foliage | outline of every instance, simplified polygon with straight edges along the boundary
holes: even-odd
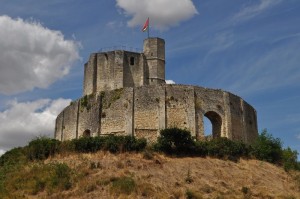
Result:
[[[46,159],[50,156],[52,156],[59,151],[60,140],[59,142],[58,140],[45,137],[37,137],[37,138],[29,142],[27,155],[30,160],[36,160],[34,159],[41,160]]]
[[[283,166],[286,171],[291,170],[300,170],[300,165],[298,161],[297,163],[297,159],[298,153],[295,149],[294,152],[289,146],[287,149],[283,149],[282,153],[283,165]]]
[[[236,158],[249,155],[248,154],[248,149],[246,145],[244,143],[230,140],[229,139],[224,137],[220,137],[220,138],[213,139],[207,142],[207,147],[208,155],[212,157],[223,158],[230,158],[228,159],[234,158],[232,159]]]
[[[275,138],[270,134],[268,134],[266,129],[264,129],[262,133],[261,133],[253,144],[251,154],[257,159],[273,163],[280,163],[282,159],[282,144],[279,138]]]
[[[13,166],[21,162],[23,163],[26,162],[26,152],[25,148],[19,147],[6,152],[6,153],[1,156],[0,157],[0,166],[5,166],[3,165],[9,166]]]
[[[164,129],[160,131],[160,137],[158,137],[158,139],[157,143],[155,146],[156,150],[162,151],[168,154],[174,154],[172,153],[181,154],[188,154],[194,146],[194,142],[189,131],[182,129],[177,128],[173,127],[175,128],[170,128]]]
[[[82,152],[95,152],[100,150],[104,150],[109,151],[113,153],[121,152],[134,151],[140,151],[144,149],[146,147],[147,143],[145,139],[136,139],[135,137],[129,136],[117,136],[109,135],[111,136],[95,137],[80,137],[82,138],[72,140],[74,144],[75,151]]]
[[[131,193],[135,190],[136,186],[135,180],[130,177],[119,177],[121,178],[116,178],[112,183],[111,191],[115,194],[127,194],[127,195]]]
[[[185,194],[187,199],[201,199],[202,197],[198,194],[195,192],[191,190],[186,190],[186,193]]]
[[[74,145],[74,147],[75,151],[80,152],[86,153],[89,152],[95,152],[103,148],[105,140],[105,138],[103,137],[80,137],[82,138],[72,140],[72,142]]]

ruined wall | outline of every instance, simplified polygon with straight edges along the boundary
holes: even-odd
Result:
[[[97,84],[96,82],[97,91],[111,90],[124,87],[123,86],[123,79],[124,57],[124,51],[110,51],[112,52],[98,53],[97,56]]]
[[[99,129],[99,125],[100,109],[101,109],[100,102],[100,97],[93,94],[87,96],[85,96],[79,100],[79,107],[77,123],[77,133],[76,138],[83,136],[83,133],[88,130],[91,132],[91,136],[95,136],[99,135],[100,131]]]
[[[77,122],[78,116],[79,100],[72,102],[69,106],[64,109],[63,114],[64,115],[63,120],[63,129],[62,140],[68,140],[76,138],[77,130]]]
[[[147,86],[122,88],[110,91],[101,92],[96,95],[86,96],[79,100],[74,102],[63,111],[56,119],[55,138],[62,140],[77,138],[83,135],[84,130],[90,130],[93,136],[104,134],[133,135],[139,138],[144,137],[149,141],[155,141],[161,129],[172,127],[177,127],[187,129],[191,131],[192,135],[199,139],[204,139],[204,129],[203,118],[206,117],[212,122],[212,137],[227,137],[233,140],[241,140],[247,143],[251,142],[258,136],[256,113],[255,109],[239,97],[230,93],[221,90],[211,89],[195,86],[177,85],[149,85]]]
[[[196,134],[195,127],[195,108],[194,103],[195,99],[194,98],[194,87],[192,86],[170,85],[167,85],[166,88],[166,121],[167,127],[176,127],[190,130],[191,131],[193,136],[197,135]]]
[[[88,95],[94,93],[96,90],[96,78],[97,70],[96,72],[97,66],[97,55],[98,54],[95,53],[91,54],[89,60],[84,66],[84,72],[83,93],[84,95]]]
[[[145,72],[144,59],[143,55],[139,53],[129,52],[125,52],[124,57],[124,75],[123,73],[124,84],[123,82],[124,87],[136,87],[144,85],[144,81],[145,77],[144,76]]]
[[[101,121],[100,125],[101,131],[100,129],[101,134],[105,134],[130,135],[132,134],[132,112],[133,88],[124,88],[111,91],[102,92],[102,104]]]
[[[144,137],[150,141],[154,141],[159,133],[159,130],[165,128],[165,88],[162,84],[157,86],[148,86],[138,87],[134,89],[134,135],[139,138]]]

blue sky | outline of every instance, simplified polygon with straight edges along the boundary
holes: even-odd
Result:
[[[166,42],[166,78],[181,84],[197,85],[229,91],[241,97],[257,109],[259,132],[266,127],[273,136],[281,139],[285,145],[300,151],[300,1],[296,0],[196,0],[88,0],[56,0],[48,1],[26,0],[0,0],[0,153],[17,146],[22,146],[37,135],[53,135],[55,116],[72,100],[79,98],[82,94],[83,64],[88,60],[89,54],[106,47],[121,46],[132,47],[141,49],[147,34],[141,32],[142,23],[150,16],[150,36],[163,38]]]

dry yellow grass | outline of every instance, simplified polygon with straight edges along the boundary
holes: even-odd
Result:
[[[287,173],[281,168],[268,163],[255,160],[245,160],[241,159],[238,163],[209,158],[172,158],[157,154],[150,160],[143,158],[143,154],[125,153],[116,155],[105,152],[100,152],[93,154],[77,154],[59,155],[51,159],[46,160],[45,163],[49,163],[58,162],[67,164],[74,172],[76,176],[76,180],[70,190],[50,195],[46,193],[40,193],[35,196],[31,196],[28,198],[85,198],[83,199],[105,198],[186,198],[187,193],[195,198],[283,198],[289,199],[296,198],[300,198],[299,186],[300,182],[300,172],[295,172],[292,174]],[[134,189],[130,193],[114,192],[113,186],[113,182],[123,177],[128,177],[134,180],[135,184]],[[298,175],[298,181],[294,179]]]

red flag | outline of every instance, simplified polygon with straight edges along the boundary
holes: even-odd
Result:
[[[149,28],[149,19],[148,17],[142,29],[143,33],[144,32]]]

